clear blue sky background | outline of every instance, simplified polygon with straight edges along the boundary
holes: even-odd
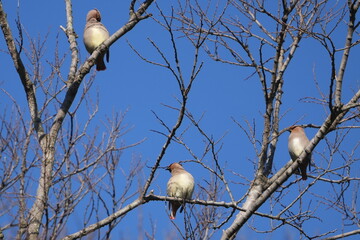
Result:
[[[119,166],[126,172],[134,155],[139,157],[151,167],[164,144],[164,137],[151,131],[156,130],[164,131],[151,111],[155,111],[171,127],[176,121],[177,113],[162,106],[162,104],[177,106],[175,99],[179,94],[176,81],[167,71],[144,62],[128,46],[126,39],[145,56],[151,60],[162,61],[146,39],[151,37],[172,59],[172,52],[168,33],[152,20],[148,19],[140,23],[130,32],[111,47],[110,61],[107,65],[107,70],[97,73],[95,82],[89,94],[94,101],[99,95],[99,111],[92,126],[92,130],[98,125],[104,132],[103,121],[117,112],[126,112],[125,124],[132,128],[123,140],[125,144],[131,144],[145,138],[145,143],[124,152]],[[231,170],[243,175],[252,180],[255,166],[248,160],[256,161],[256,156],[251,145],[244,134],[231,119],[232,117],[244,124],[244,120],[255,121],[257,137],[261,139],[262,117],[264,107],[263,94],[257,77],[248,78],[250,70],[214,62],[202,52],[200,58],[205,64],[190,94],[188,110],[197,118],[205,114],[201,125],[207,133],[217,139],[227,132],[219,157],[227,175],[235,182],[245,183],[243,179],[232,175]],[[300,119],[299,124],[321,124],[326,116],[323,106],[317,104],[310,104],[298,100],[308,96],[319,98],[319,93],[313,81],[315,74],[322,91],[327,94],[330,73],[326,54],[314,40],[304,40],[301,45],[285,77],[282,113],[286,113],[283,117],[280,128],[288,127]],[[64,1],[21,1],[19,10],[22,24],[27,34],[36,41],[44,38],[48,34],[44,50],[44,58],[53,62],[57,36],[60,56],[67,54],[65,63],[61,70],[66,79],[70,58],[70,50],[65,34],[60,30],[59,25],[67,26]],[[90,9],[97,8],[102,12],[102,21],[110,33],[114,33],[127,21],[129,14],[129,1],[92,1],[73,1],[74,29],[79,36],[78,41],[82,63],[88,56],[82,42],[82,34],[85,23],[85,16]],[[150,217],[156,225],[156,238],[163,239],[167,233],[176,231],[167,216],[164,202],[151,202],[128,214],[119,225],[117,231],[125,239],[135,239],[134,236],[143,234],[138,228],[139,215],[142,215],[144,228],[150,232]],[[6,89],[16,100],[24,110],[28,118],[28,112],[24,92],[9,56],[5,52],[0,52],[0,88]],[[329,230],[328,226],[333,225],[341,231],[342,222],[340,215],[328,215],[327,206],[312,202],[313,206],[319,204],[322,221],[312,220],[305,224],[305,229],[310,235],[322,233]],[[348,100],[359,87],[359,51],[357,46],[351,54],[344,89],[344,101]],[[181,62],[188,76],[192,64],[193,50],[187,41],[183,38],[178,39]],[[173,162],[191,158],[184,148],[172,143],[161,165],[165,166]],[[274,168],[278,169],[289,160],[287,145],[288,132],[279,138]],[[184,139],[200,157],[204,146],[201,138],[192,127]],[[170,175],[167,171],[159,170],[152,186],[156,194],[165,195],[167,181]],[[286,227],[266,236],[267,239],[296,239],[298,233],[292,228]],[[17,37],[15,25],[17,1],[2,1],[14,33]],[[185,164],[184,167],[194,175],[198,184],[204,185],[204,181],[210,177],[194,164]],[[264,239],[264,235],[258,235],[246,226],[239,232],[239,239]],[[293,186],[289,192],[288,204],[311,180]],[[0,111],[10,110],[12,102],[1,92]],[[234,195],[240,198],[246,191],[248,186],[232,184]],[[176,1],[158,1],[164,13],[170,14],[170,3],[177,5]],[[332,194],[319,183],[310,190],[323,195]],[[345,29],[343,24],[338,34],[338,47],[343,46]],[[87,110],[84,104],[80,110],[84,115],[76,116],[79,124],[87,119]],[[42,65],[44,76],[49,75],[49,65],[43,60]],[[76,223],[68,226],[69,233],[75,232],[80,224]],[[257,225],[265,230],[266,222],[256,217]],[[306,129],[307,135],[311,138],[315,133],[316,129]],[[150,10],[156,18],[160,15],[153,5]],[[3,37],[0,37],[0,50],[6,49]],[[356,131],[350,139],[354,142],[360,141]],[[311,194],[305,194],[304,200],[307,204],[312,198]],[[325,146],[321,143],[315,150],[322,152]],[[259,210],[268,211],[268,202]],[[149,169],[145,167],[144,178],[148,177]],[[0,217],[0,224],[4,225],[6,220]],[[349,151],[352,146],[344,146],[344,150]],[[176,221],[181,225],[181,213]],[[30,43],[26,37],[25,48]],[[50,108],[51,114],[55,114],[55,109]],[[315,154],[315,162],[320,157]],[[190,125],[186,123],[182,129]],[[31,67],[27,61],[26,67]],[[77,221],[75,216],[71,221]],[[123,180],[119,175],[119,182]],[[294,175],[289,181],[294,180]]]

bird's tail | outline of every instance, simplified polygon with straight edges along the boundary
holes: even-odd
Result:
[[[103,56],[99,56],[96,61],[96,69],[97,71],[101,71],[106,70],[106,66],[103,59]]]

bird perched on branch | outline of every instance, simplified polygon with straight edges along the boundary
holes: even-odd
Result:
[[[292,160],[295,161],[301,154],[309,143],[309,140],[306,135],[303,128],[299,126],[293,126],[289,128],[290,133],[288,141],[288,149]],[[302,176],[303,181],[307,179],[306,169],[309,164],[311,160],[311,154],[308,154],[301,164],[300,162],[299,168]]]
[[[87,50],[90,54],[101,44],[107,39],[109,38],[109,32],[101,22],[101,15],[99,11],[100,10],[94,9],[88,12],[86,19],[86,23],[84,31],[83,39],[85,46]],[[105,54],[101,54],[97,57],[96,62],[96,70],[98,71],[105,70],[106,68],[105,64],[103,59]],[[109,50],[107,50],[106,55],[106,59],[108,63],[109,61]]]
[[[167,196],[174,197],[186,199],[191,199],[194,189],[194,179],[192,175],[188,172],[178,163],[173,163],[167,167],[166,170],[169,170],[172,175],[167,184]],[[184,201],[169,201],[169,208],[171,212],[170,215],[170,219],[175,219],[177,210],[181,207],[180,212],[182,212],[184,207],[185,203]]]

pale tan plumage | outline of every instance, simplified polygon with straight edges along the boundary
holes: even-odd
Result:
[[[186,199],[191,199],[194,189],[194,179],[192,175],[188,172],[178,163],[173,163],[167,167],[171,174],[172,175],[167,184],[167,195],[171,197],[176,197]],[[170,219],[175,219],[177,210],[181,207],[180,212],[182,212],[185,203],[180,201],[169,201],[169,208],[171,212],[170,215]]]
[[[101,22],[101,16],[99,10],[95,9],[88,11],[88,13],[86,19],[86,25],[84,31],[83,39],[85,46],[87,50],[90,54],[101,44],[107,39],[109,38],[109,32]],[[96,60],[96,66],[98,71],[105,70],[106,68],[105,64],[103,59],[105,54],[100,54]],[[109,61],[109,51],[106,52],[107,62]]]
[[[290,133],[288,141],[288,147],[291,158],[294,161],[299,157],[309,143],[309,140],[306,135],[303,128],[298,126],[293,126],[289,129]],[[311,160],[311,154],[309,154],[299,166],[303,181],[304,180],[308,179],[307,178],[306,170]]]

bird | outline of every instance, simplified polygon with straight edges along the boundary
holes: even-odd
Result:
[[[291,126],[289,130],[290,134],[288,140],[288,149],[292,160],[295,161],[301,154],[307,146],[309,144],[309,140],[306,135],[303,128],[299,126]],[[311,154],[310,152],[299,166],[300,171],[303,180],[307,180],[307,176],[306,169],[309,164],[311,160]]]
[[[83,41],[87,51],[91,54],[95,49],[107,39],[109,38],[109,32],[101,22],[101,15],[99,10],[97,9],[93,9],[88,12],[88,13],[86,17],[86,23],[83,36]],[[99,71],[106,70],[106,66],[103,59],[105,54],[105,53],[103,53],[98,56],[96,60],[96,70]],[[107,50],[106,52],[106,59],[108,63],[109,61],[109,50]]]
[[[191,199],[194,189],[194,179],[192,175],[183,168],[180,164],[175,162],[169,165],[166,170],[170,171],[171,175],[172,175],[167,184],[167,196],[174,197],[186,199]],[[175,219],[177,210],[181,207],[180,212],[182,212],[185,204],[185,202],[177,201],[170,201],[169,203],[170,215],[170,219],[173,220]]]

